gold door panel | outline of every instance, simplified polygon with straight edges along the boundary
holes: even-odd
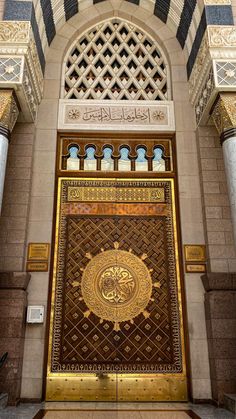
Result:
[[[59,178],[54,262],[46,400],[143,400],[171,400],[180,401],[187,400],[187,386],[179,266],[178,243],[175,208],[174,179],[139,180],[131,179],[91,179]]]

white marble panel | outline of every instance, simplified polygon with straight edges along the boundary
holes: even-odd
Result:
[[[236,243],[236,137],[232,137],[223,142],[223,151],[225,166],[228,188],[228,194],[230,202],[232,218],[234,237],[235,245]]]
[[[0,214],[1,212],[1,208],[3,196],[4,185],[6,168],[7,157],[8,147],[8,139],[4,136],[0,134]]]

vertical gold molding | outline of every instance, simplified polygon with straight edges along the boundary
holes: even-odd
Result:
[[[0,92],[0,133],[8,137],[8,134],[12,131],[17,120],[19,114],[19,110],[17,102],[13,90],[5,90],[1,89]]]
[[[236,124],[236,93],[220,93],[213,107],[213,110],[211,116],[214,123],[220,135],[222,140],[226,139],[224,133],[231,132],[235,130]]]

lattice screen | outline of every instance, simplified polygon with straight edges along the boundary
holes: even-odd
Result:
[[[68,57],[65,68],[64,98],[69,99],[101,99],[124,100],[171,100],[167,86],[168,77],[166,61],[158,47],[156,42],[135,26],[127,22],[117,19],[113,19],[98,25],[76,41]]]

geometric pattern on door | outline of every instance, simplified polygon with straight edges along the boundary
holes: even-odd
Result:
[[[183,333],[183,327],[179,275],[173,180],[132,181],[118,180],[104,180],[60,179],[56,232],[56,243],[54,269],[53,308],[52,312],[48,369],[48,378],[84,374],[114,374],[126,377],[138,374],[144,382],[147,377],[154,377],[172,381],[176,384],[181,379],[181,395],[174,398],[181,400],[186,399],[186,374]],[[150,274],[152,284],[150,298],[147,303],[135,317],[116,323],[112,320],[102,319],[88,305],[82,290],[83,276],[92,260],[96,261],[99,255],[113,255],[112,251],[135,255],[143,263]],[[118,200],[112,203],[106,201],[94,203],[92,198],[98,187],[105,188],[132,188],[132,199],[126,196],[126,201]],[[71,188],[90,188],[84,201],[74,199],[70,203]],[[140,202],[140,187],[149,189],[148,198]],[[159,202],[157,193],[160,189],[164,190]]]
[[[66,279],[65,306],[63,323],[64,331],[61,343],[61,363],[68,366],[66,370],[74,369],[88,372],[92,370],[96,372],[100,371],[107,372],[113,370],[121,373],[130,371],[149,372],[159,372],[165,370],[172,372],[180,372],[182,367],[180,346],[174,344],[172,336],[178,333],[175,321],[174,305],[170,287],[168,283],[168,263],[166,255],[167,243],[167,229],[165,217],[144,217],[108,216],[104,217],[94,216],[76,216],[67,216],[67,247],[65,275]],[[160,286],[153,289],[152,298],[147,307],[147,319],[142,313],[134,319],[133,324],[128,321],[120,323],[120,330],[115,331],[112,322],[106,321],[100,323],[98,317],[92,313],[87,317],[83,316],[88,309],[84,301],[79,301],[82,296],[80,286],[72,286],[75,281],[81,282],[82,272],[78,267],[84,269],[88,262],[85,253],[98,254],[103,249],[108,250],[112,249],[114,241],[120,243],[120,249],[132,252],[138,256],[148,254],[145,263],[152,272],[151,276],[154,283],[158,282]],[[170,255],[172,248],[168,246]]]

